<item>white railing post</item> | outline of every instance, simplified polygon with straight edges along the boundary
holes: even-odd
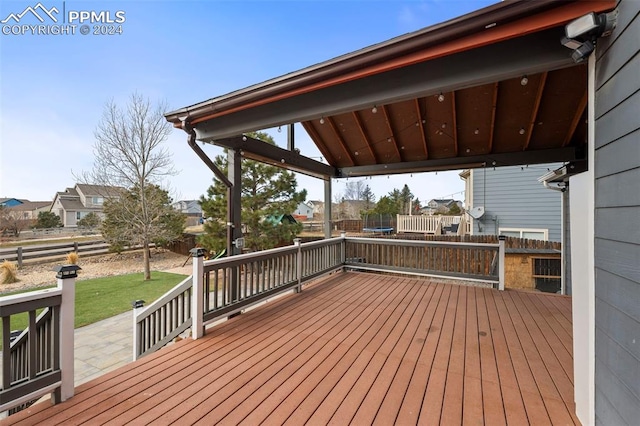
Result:
[[[297,247],[296,262],[296,270],[298,285],[295,290],[298,294],[302,289],[302,262],[301,243],[301,239],[296,237],[293,241],[295,246]]]
[[[193,340],[201,338],[204,334],[203,317],[204,313],[204,258],[205,250],[201,248],[194,248],[190,250],[193,258],[193,276],[192,299],[192,336]]]
[[[77,271],[81,269],[78,265],[62,265],[55,268],[57,281],[57,286],[62,292],[60,311],[60,334],[59,338],[61,379],[61,386],[58,392],[53,393],[54,403],[65,401],[74,396],[74,331],[75,309],[75,280],[77,276]]]
[[[499,290],[505,290],[505,244],[506,236],[500,234],[499,239],[499,254],[498,258],[499,262]]]
[[[143,309],[145,301],[143,300],[137,300],[132,302],[133,314],[132,312],[133,320],[133,355],[132,360],[137,360],[140,353],[141,339],[140,330],[137,323],[137,316]]]
[[[344,266],[346,262],[346,232],[341,232],[340,236],[342,240],[341,245],[341,263],[343,266],[343,271],[345,270]]]

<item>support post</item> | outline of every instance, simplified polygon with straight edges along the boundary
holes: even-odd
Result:
[[[503,291],[505,288],[505,244],[506,236],[500,234],[499,239],[499,290]]]
[[[23,249],[20,245],[17,249],[17,260],[18,266],[20,269],[23,265]]]
[[[324,235],[325,239],[329,239],[332,235],[332,231],[331,227],[332,223],[331,219],[332,213],[331,204],[332,196],[332,192],[331,179],[329,178],[324,181]]]
[[[204,258],[205,250],[201,248],[194,248],[190,250],[193,258],[193,274],[192,279],[193,283],[192,290],[192,338],[195,340],[201,338],[204,334],[204,327],[203,323],[204,307]]]
[[[59,342],[60,354],[61,386],[52,394],[53,402],[56,403],[65,401],[74,396],[74,330],[75,308],[75,280],[77,276],[77,271],[81,269],[78,265],[63,265],[55,268],[57,281],[57,286],[62,292],[60,311],[60,338]]]
[[[139,329],[137,321],[137,314],[141,312],[143,309],[145,301],[143,300],[135,300],[132,304],[133,311],[132,315],[133,319],[133,356],[132,358],[134,361],[138,359],[142,345],[140,329]]]
[[[229,206],[231,212],[230,216],[232,241],[231,248],[231,255],[241,254],[241,249],[235,243],[238,239],[242,237],[241,211],[242,181],[242,174],[241,167],[242,157],[239,150],[228,150],[228,179],[232,184],[230,202]],[[232,301],[237,301],[240,296],[240,286],[238,268],[232,268],[231,273],[231,281],[230,285]]]
[[[301,292],[302,288],[302,263],[301,242],[301,238],[294,238],[294,244],[297,248],[296,261],[296,270],[298,285],[296,288],[296,293]]]
[[[288,150],[290,151],[294,151],[295,149],[295,138],[294,127],[294,123],[292,123],[287,126],[287,140]]]

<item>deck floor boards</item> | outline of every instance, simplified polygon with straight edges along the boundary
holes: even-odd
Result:
[[[53,406],[43,402],[3,420],[1,424],[89,424],[136,425],[203,424],[428,424],[578,424],[573,403],[571,299],[563,296],[469,287],[384,275],[351,272],[334,274],[304,288],[304,292],[281,297],[207,330],[205,337],[197,341],[185,340],[78,387],[72,400]]]

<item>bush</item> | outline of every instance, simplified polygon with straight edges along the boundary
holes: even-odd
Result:
[[[0,264],[0,284],[9,284],[13,283],[18,282],[17,273],[17,266],[15,263],[5,260]]]
[[[37,222],[35,226],[37,228],[43,229],[61,227],[62,223],[60,217],[52,212],[40,212],[38,215]]]
[[[80,227],[93,228],[99,226],[101,222],[101,218],[95,213],[91,212],[77,222],[77,225]]]
[[[78,253],[74,252],[69,252],[66,257],[66,264],[73,265],[77,265],[79,258],[79,257]]]

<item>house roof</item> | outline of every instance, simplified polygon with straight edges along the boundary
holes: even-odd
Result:
[[[51,206],[52,203],[49,201],[33,201],[23,200],[22,204],[17,205],[9,207],[10,209],[20,211],[33,211]]]
[[[102,211],[102,208],[98,207],[92,208],[94,207],[86,207],[81,203],[79,199],[68,199],[60,198],[60,202],[65,211]]]
[[[105,196],[116,195],[116,193],[125,189],[121,187],[100,185],[80,184],[76,184],[76,188],[80,190],[85,196]]]
[[[301,122],[331,167],[327,169],[309,162],[305,163],[308,174],[341,177],[437,170],[458,168],[567,161],[583,158],[586,138],[587,65],[573,63],[569,50],[560,44],[566,23],[589,12],[601,12],[615,8],[615,0],[585,1],[516,0],[503,2],[447,22],[430,27],[252,86],[166,114],[167,119],[177,127],[195,131],[197,139],[230,148],[242,149],[245,155],[300,171],[301,156],[292,155],[285,158],[280,150],[264,148],[261,142],[239,137],[243,132]]]

